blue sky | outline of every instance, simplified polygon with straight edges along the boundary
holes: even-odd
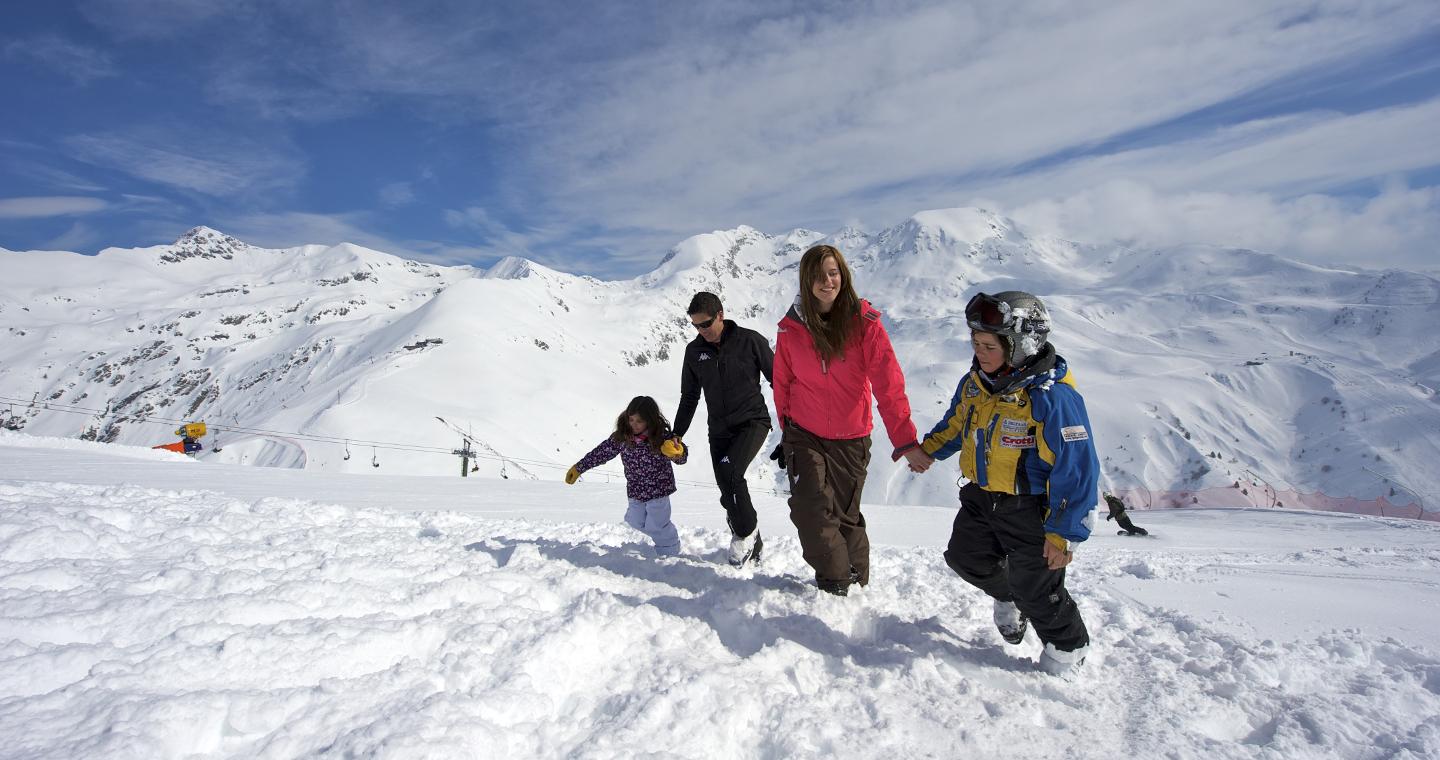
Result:
[[[1007,213],[1033,231],[1147,247],[1196,242],[1255,247],[1321,263],[1432,267],[1440,229],[1440,5],[1431,0],[1111,2],[640,2],[201,2],[197,0],[91,0],[10,4],[0,46],[0,248],[80,250],[167,243],[201,223],[268,247],[349,241],[428,261],[485,265],[504,255],[522,255],[564,270],[609,278],[639,275],[688,235],[747,224],[775,234],[801,227],[829,232],[848,224],[876,231],[929,208],[980,205]]]

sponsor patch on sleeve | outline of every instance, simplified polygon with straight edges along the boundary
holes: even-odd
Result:
[[[1088,432],[1083,425],[1062,427],[1061,432],[1064,441],[1069,442],[1088,440],[1089,436]]]

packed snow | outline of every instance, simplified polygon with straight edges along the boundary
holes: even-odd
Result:
[[[992,627],[989,602],[948,570],[940,555],[955,507],[867,506],[874,543],[872,585],[844,599],[818,593],[811,582],[780,495],[756,498],[768,553],[758,569],[734,570],[723,562],[727,534],[714,489],[684,484],[675,499],[683,556],[657,560],[644,537],[621,523],[625,502],[622,482],[418,477],[245,467],[123,447],[5,433],[0,446],[0,755],[8,758],[579,757],[790,758],[794,757],[1333,758],[1434,758],[1440,751],[1440,524],[1280,510],[1173,510],[1135,513],[1151,538],[1113,536],[1106,523],[1079,549],[1069,582],[1095,640],[1090,658],[1069,681],[1036,672],[1037,641],[1007,647]]]

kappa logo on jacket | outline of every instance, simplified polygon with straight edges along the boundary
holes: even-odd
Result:
[[[703,361],[708,360],[712,358],[709,353],[702,352],[697,356],[697,361]]]

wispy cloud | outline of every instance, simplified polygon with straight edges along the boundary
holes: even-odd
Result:
[[[0,218],[33,218],[90,214],[106,209],[110,204],[103,199],[77,196],[42,196],[38,197],[21,197],[0,199]]]
[[[64,141],[77,159],[99,166],[115,169],[155,183],[216,197],[238,197],[256,193],[290,189],[305,173],[305,163],[298,153],[283,140],[263,141],[219,129],[163,130],[155,127],[120,132],[71,136]]]
[[[77,221],[70,226],[66,231],[46,242],[43,247],[46,250],[79,252],[95,245],[100,239],[96,230],[83,222]]]
[[[394,182],[382,186],[377,193],[380,204],[391,209],[411,204],[416,201],[416,194],[411,182]]]
[[[444,264],[467,263],[484,257],[481,249],[467,249],[464,256],[453,256],[451,247],[439,242],[398,240],[370,231],[376,226],[367,213],[320,214],[296,212],[250,213],[222,216],[213,222],[217,228],[246,242],[263,247],[284,248],[308,244],[337,245],[343,243],[351,243],[405,258]]]
[[[1140,248],[1161,247],[1198,242],[1266,251],[1317,262],[1382,267],[1420,268],[1433,266],[1440,245],[1440,188],[1411,189],[1394,182],[1373,199],[1342,198],[1314,193],[1284,200],[1266,193],[1165,192],[1138,182],[1115,181],[1065,197],[1032,203],[1005,210],[1028,230],[1094,242],[1116,242]]]
[[[695,229],[741,217],[769,226],[809,221],[822,226],[908,184],[941,188],[1005,173],[1024,164],[1194,111],[1305,69],[1384,47],[1432,13],[1411,3],[1339,4],[1224,2],[1159,6],[1142,2],[1072,4],[1057,16],[1054,4],[1021,2],[1007,5],[1003,15],[949,4],[811,20],[800,17],[763,24],[740,36],[695,47],[677,45],[616,64],[602,97],[578,97],[570,118],[558,119],[536,160],[552,171],[559,204],[628,226]]]
[[[1440,140],[1434,139],[1435,125],[1440,122],[1440,97],[1409,105],[1350,114],[1332,112],[1296,114],[1288,117],[1255,121],[1222,128],[1198,138],[1077,159],[1063,164],[989,182],[984,191],[989,195],[1010,202],[1069,195],[1110,180],[1127,178],[1166,190],[1203,190],[1223,192],[1272,192],[1283,196],[1328,190],[1358,181],[1440,165]]]
[[[1147,188],[1161,208],[1175,197],[1302,218],[1304,210],[1338,188],[1436,166],[1434,89],[1399,105],[1318,106],[1337,75],[1411,78],[1433,72],[1434,60],[1370,66],[1440,34],[1440,5],[1410,0],[1237,0],[1160,4],[1142,0],[1018,0],[1003,5],[922,0],[875,4],[790,0],[701,4],[659,2],[579,4],[557,0],[476,4],[460,0],[207,3],[200,0],[87,0],[85,16],[120,39],[207,39],[206,55],[195,66],[209,103],[280,125],[312,126],[373,111],[402,111],[435,132],[484,145],[484,158],[445,166],[451,177],[469,170],[486,178],[469,198],[452,183],[429,210],[404,182],[379,190],[376,206],[440,215],[462,242],[386,241],[427,257],[512,252],[593,272],[634,273],[688,234],[745,223],[776,232],[796,226],[830,230],[849,220],[888,225],[920,209],[989,198],[1011,209],[1074,209],[1106,188]],[[292,186],[304,171],[300,151],[282,139],[206,141],[122,131],[75,138],[70,144],[83,160],[214,197]],[[1412,218],[1381,203],[1335,197],[1332,208],[1376,228],[1391,223],[1391,239],[1404,244]],[[300,230],[380,229],[372,216],[299,215],[289,220]],[[1386,191],[1387,203],[1425,207],[1424,190]],[[1208,241],[1198,215],[1181,227]],[[1212,214],[1217,238],[1233,232]],[[1056,224],[1076,216],[1052,210]]]
[[[237,4],[217,3],[210,0],[86,0],[79,5],[80,12],[94,23],[123,39],[154,40],[186,35],[197,27],[226,13],[245,10]]]
[[[25,60],[57,73],[83,86],[95,80],[119,75],[108,54],[96,49],[53,35],[45,35],[9,42],[3,48],[6,59]]]

